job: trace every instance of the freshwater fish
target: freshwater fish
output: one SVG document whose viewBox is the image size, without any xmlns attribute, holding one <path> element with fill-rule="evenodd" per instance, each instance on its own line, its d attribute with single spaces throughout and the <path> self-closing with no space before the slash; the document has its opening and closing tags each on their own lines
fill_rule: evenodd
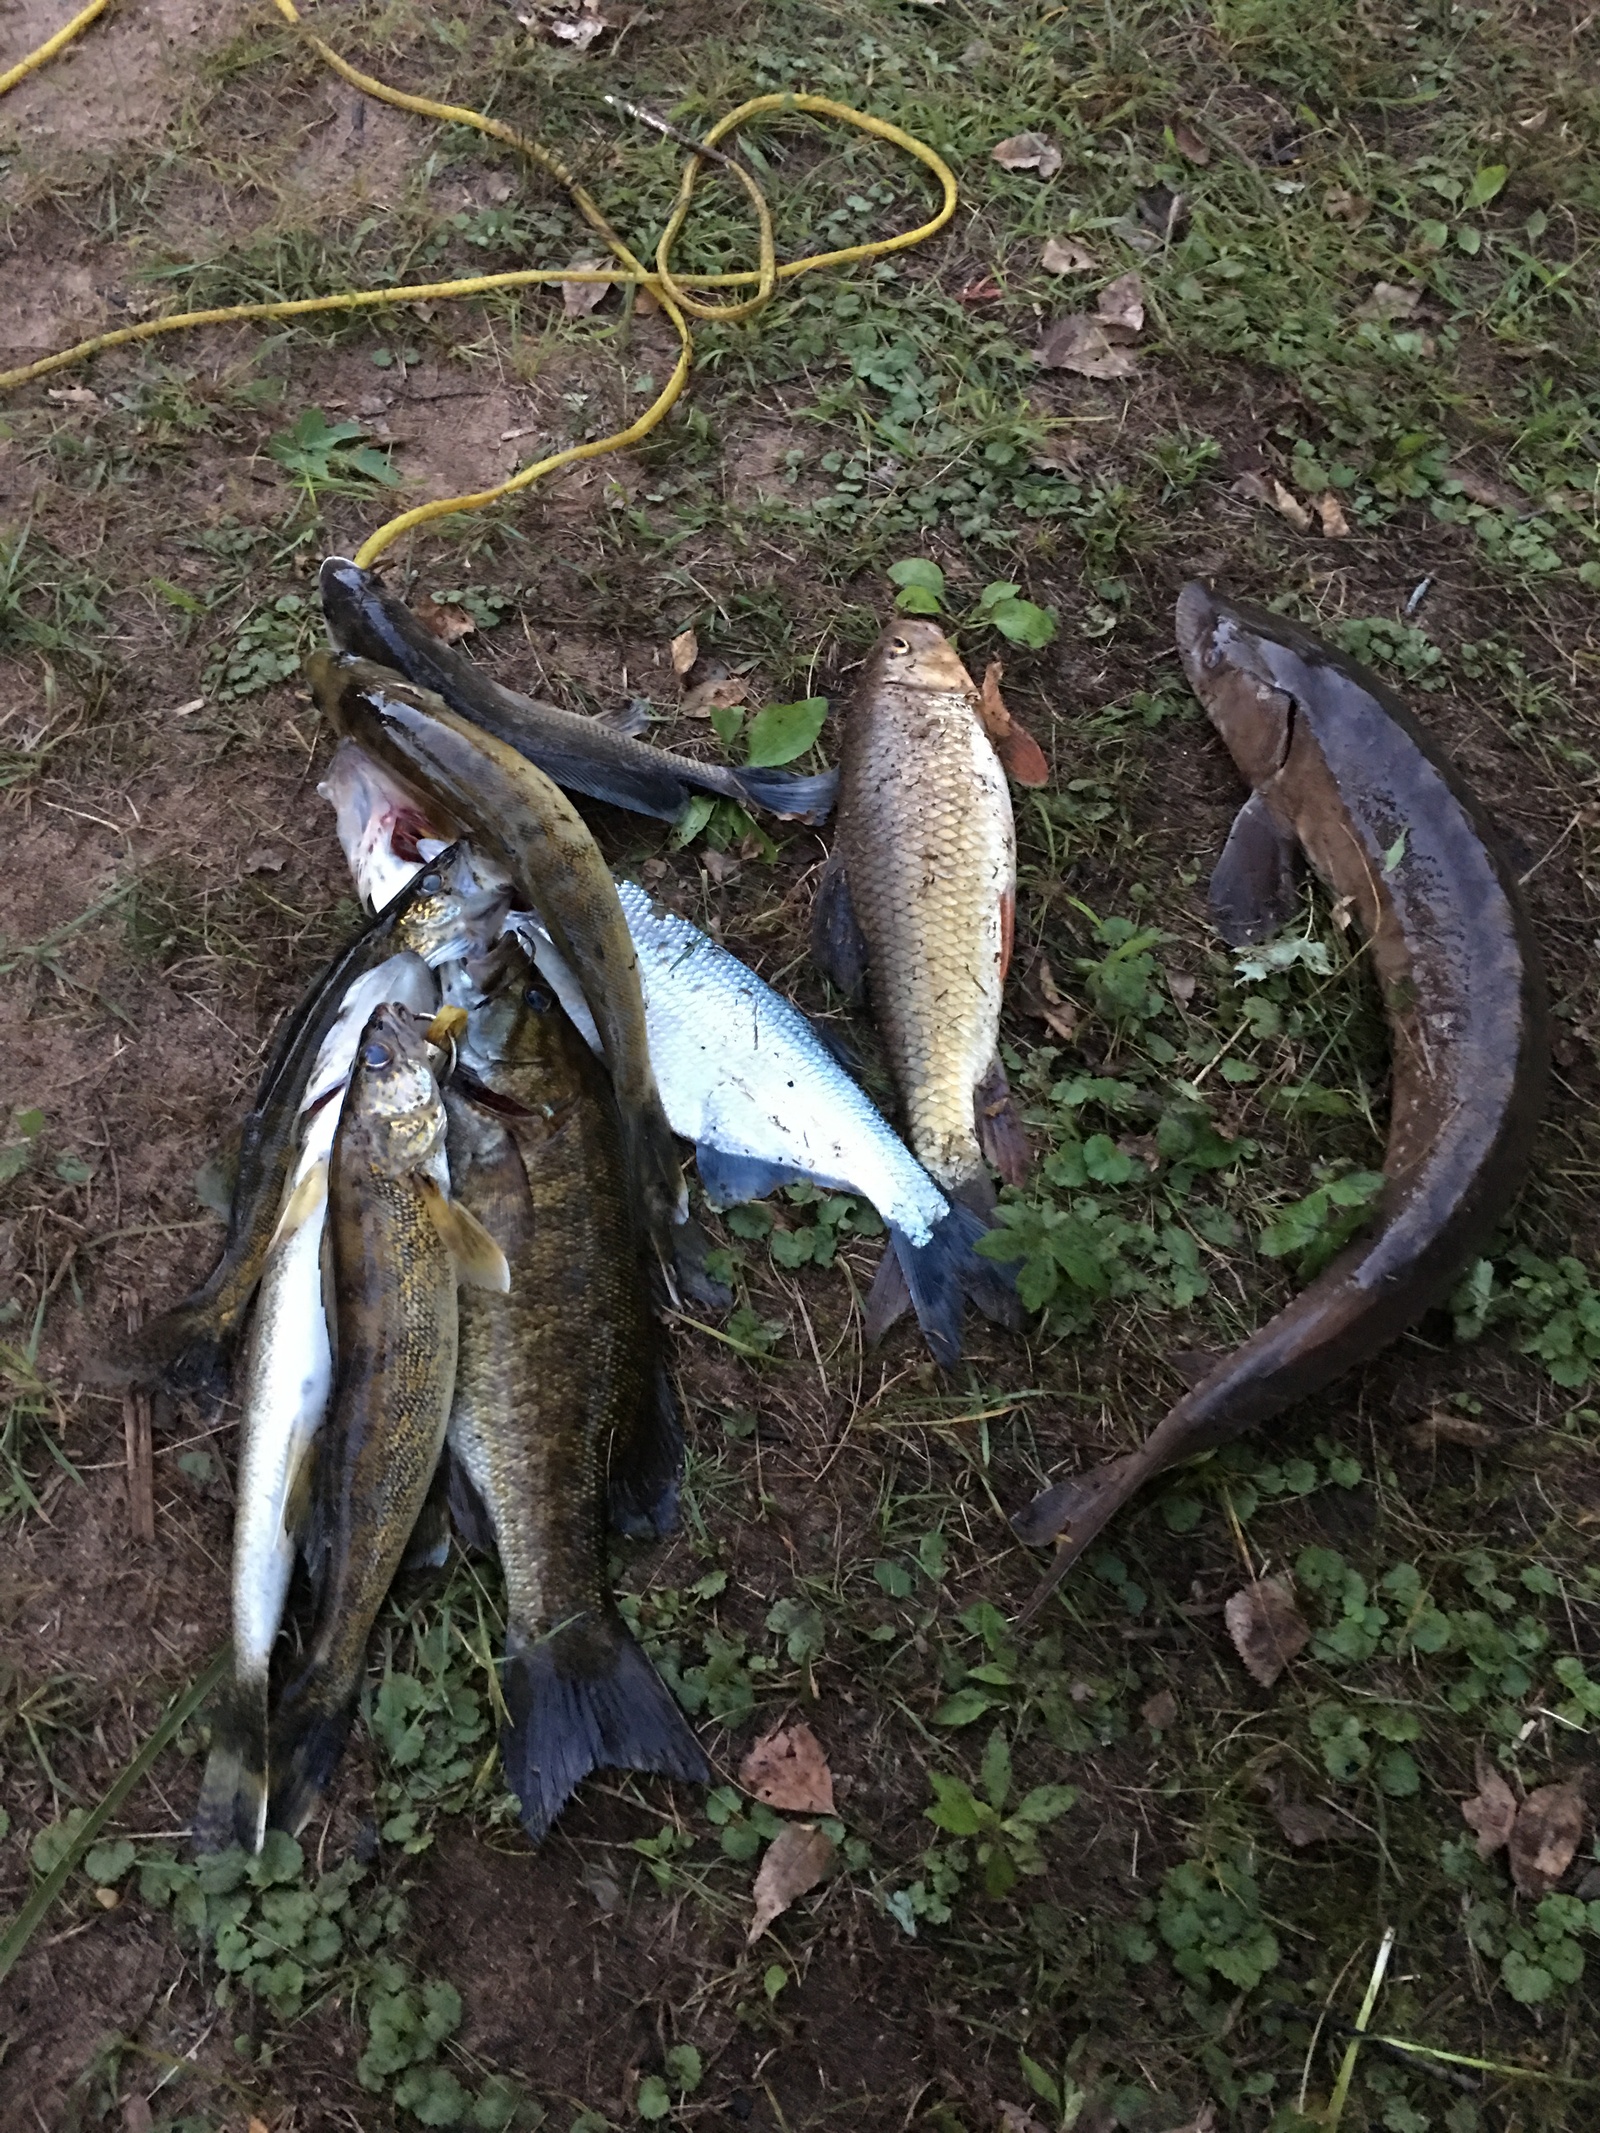
<svg viewBox="0 0 1600 2133">
<path fill-rule="evenodd" d="M 431 964 L 481 951 L 497 934 L 510 898 L 483 888 L 447 850 L 409 880 L 404 895 L 389 903 L 323 970 L 280 1026 L 240 1133 L 238 1165 L 222 1256 L 202 1287 L 133 1334 L 97 1367 L 96 1375 L 112 1381 L 164 1383 L 177 1390 L 221 1389 L 225 1364 L 234 1350 L 280 1212 L 284 1180 L 293 1157 L 300 1103 L 310 1071 L 354 981 L 397 952 L 412 951 Z"/>
<path fill-rule="evenodd" d="M 328 1784 L 347 1734 L 370 1631 L 421 1512 L 443 1445 L 455 1380 L 458 1337 L 457 1279 L 504 1288 L 510 1277 L 503 1254 L 472 1216 L 449 1199 L 444 1110 L 425 1033 L 405 1011 L 384 1005 L 363 1030 L 331 1154 L 326 1219 L 333 1320 L 337 1328 L 335 1379 L 317 1462 L 314 1531 L 308 1553 L 318 1610 L 308 1654 L 278 1703 L 269 1738 L 271 1824 L 294 1833 L 303 1825 Z"/>
<path fill-rule="evenodd" d="M 1036 1605 L 1120 1505 L 1152 1475 L 1255 1427 L 1377 1353 L 1444 1297 L 1507 1211 L 1523 1179 L 1549 1076 L 1543 963 L 1519 886 L 1478 803 L 1449 759 L 1381 680 L 1285 618 L 1189 583 L 1177 600 L 1177 641 L 1187 675 L 1250 789 L 1209 885 L 1222 938 L 1236 944 L 1267 937 L 1293 915 L 1299 855 L 1357 920 L 1383 993 L 1392 1046 L 1389 1136 L 1372 1226 L 1256 1334 L 1219 1362 L 1173 1407 L 1137 1452 L 1047 1490 L 1012 1521 L 1023 1540 L 1060 1546 Z"/>
<path fill-rule="evenodd" d="M 786 817 L 820 823 L 833 806 L 838 779 L 834 770 L 815 775 L 704 764 L 631 738 L 602 722 L 508 690 L 458 650 L 435 636 L 375 575 L 342 558 L 328 558 L 321 567 L 320 588 L 325 618 L 335 647 L 392 669 L 414 684 L 437 693 L 454 711 L 526 756 L 563 788 L 670 822 L 678 822 L 696 792 L 707 792 Z"/>
<path fill-rule="evenodd" d="M 632 1531 L 659 1531 L 674 1522 L 680 1436 L 666 1383 L 639 1228 L 628 1189 L 617 1106 L 603 1069 L 519 948 L 507 943 L 489 989 L 471 1008 L 451 1104 L 451 1165 L 460 1197 L 504 1247 L 512 1275 L 507 1295 L 463 1295 L 450 1448 L 487 1515 L 508 1588 L 502 1762 L 530 1838 L 540 1841 L 580 1781 L 597 1767 L 636 1769 L 705 1782 L 710 1766 L 672 1696 L 622 1621 L 609 1584 L 605 1535 L 608 1505 Z"/>
<path fill-rule="evenodd" d="M 438 698 L 362 661 L 316 652 L 305 664 L 314 694 L 335 728 L 452 819 L 515 881 L 576 973 L 601 1036 L 622 1114 L 629 1166 L 658 1247 L 669 1258 L 672 1226 L 682 1219 L 687 1206 L 681 1168 L 651 1066 L 636 958 L 611 877 L 587 827 L 557 786 L 519 753 L 457 716 Z"/>
<path fill-rule="evenodd" d="M 880 1215 L 931 1353 L 946 1366 L 959 1357 L 964 1296 L 1001 1322 L 1014 1323 L 1018 1307 L 1008 1274 L 972 1249 L 985 1228 L 981 1217 L 946 1198 L 794 1005 L 693 924 L 660 905 L 639 885 L 622 880 L 617 891 L 638 958 L 651 1058 L 668 1121 L 675 1135 L 694 1143 L 699 1175 L 709 1203 L 721 1209 L 763 1196 L 784 1182 L 803 1181 L 866 1198 Z M 337 830 L 359 893 L 370 902 L 395 893 L 416 865 L 402 855 L 430 845 L 433 832 L 405 789 L 354 751 L 332 765 L 321 791 L 336 804 Z M 544 976 L 592 1048 L 599 1037 L 571 970 L 536 923 L 516 917 Z"/>
<path fill-rule="evenodd" d="M 873 649 L 845 723 L 836 844 L 818 889 L 812 924 L 813 958 L 841 991 L 854 993 L 865 976 L 915 1155 L 945 1193 L 986 1215 L 995 1204 L 985 1156 L 1008 1182 L 1021 1182 L 1028 1151 L 997 1052 L 1001 999 L 1014 933 L 1016 866 L 1014 823 L 1005 773 L 980 716 L 980 693 L 941 629 L 908 616 L 891 623 Z"/>
<path fill-rule="evenodd" d="M 329 1160 L 357 1045 L 375 1009 L 389 1002 L 428 1017 L 437 1005 L 437 983 L 422 957 L 405 951 L 353 982 L 313 1066 L 299 1112 L 300 1150 L 284 1186 L 276 1229 L 266 1255 L 244 1358 L 232 1565 L 232 1678 L 216 1704 L 194 1830 L 197 1849 L 209 1852 L 235 1843 L 259 1851 L 266 1820 L 269 1668 L 290 1582 L 298 1521 L 291 1504 L 308 1501 L 313 1445 L 324 1416 L 332 1378 L 332 1356 L 324 1295 L 323 1248 Z"/>
</svg>

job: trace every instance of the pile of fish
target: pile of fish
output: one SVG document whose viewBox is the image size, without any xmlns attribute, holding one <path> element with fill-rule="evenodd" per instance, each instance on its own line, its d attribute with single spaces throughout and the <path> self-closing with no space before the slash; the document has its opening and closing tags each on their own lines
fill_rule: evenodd
<svg viewBox="0 0 1600 2133">
<path fill-rule="evenodd" d="M 607 1575 L 607 1532 L 655 1538 L 675 1525 L 682 1438 L 657 1312 L 679 1285 L 704 1293 L 703 1238 L 688 1214 L 678 1143 L 691 1143 L 704 1201 L 720 1210 L 798 1180 L 860 1195 L 879 1211 L 890 1241 L 863 1312 L 869 1342 L 909 1307 L 940 1365 L 959 1358 L 965 1303 L 1012 1327 L 1020 1311 L 1004 1267 L 979 1250 L 1003 1182 L 1023 1181 L 1029 1150 L 998 1055 L 1000 1014 L 1015 925 L 1016 846 L 1007 775 L 1039 783 L 1044 760 L 931 622 L 900 618 L 879 639 L 846 717 L 838 778 L 707 767 L 500 686 L 355 564 L 332 559 L 320 581 L 333 650 L 313 654 L 306 673 L 339 743 L 322 789 L 371 922 L 317 981 L 278 1036 L 245 1126 L 224 1256 L 201 1290 L 144 1329 L 124 1368 L 198 1387 L 231 1366 L 242 1413 L 233 1573 L 234 1677 L 217 1714 L 195 1830 L 201 1846 L 259 1845 L 268 1826 L 298 1830 L 325 1793 L 350 1726 L 374 1621 L 399 1570 L 444 1559 L 449 1533 L 500 1556 L 508 1594 L 501 1747 L 506 1779 L 535 1842 L 595 1767 L 707 1777 L 704 1752 L 619 1614 Z M 1377 1351 L 1444 1294 L 1515 1195 L 1541 1105 L 1546 1056 L 1540 962 L 1515 882 L 1463 782 L 1379 681 L 1282 619 L 1190 585 L 1178 602 L 1185 669 L 1251 789 L 1211 883 L 1219 930 L 1230 943 L 1263 938 L 1292 915 L 1301 853 L 1364 929 L 1389 1010 L 1396 1059 L 1385 1183 L 1372 1228 L 1236 1352 L 1211 1366 L 1138 1450 L 1048 1489 L 1013 1521 L 1023 1540 L 1057 1549 L 1041 1598 L 1121 1504 L 1152 1475 L 1263 1422 Z M 701 791 L 809 822 L 839 813 L 813 910 L 813 958 L 847 999 L 866 988 L 907 1131 L 902 1143 L 801 1012 L 706 934 L 610 871 L 565 789 L 676 822 Z M 285 1631 L 296 1559 L 307 1574 L 303 1629 Z"/>
</svg>

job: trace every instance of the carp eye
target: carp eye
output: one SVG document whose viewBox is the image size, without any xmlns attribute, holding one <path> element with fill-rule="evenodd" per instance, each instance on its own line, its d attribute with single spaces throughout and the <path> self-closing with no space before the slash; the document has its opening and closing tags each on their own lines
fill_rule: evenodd
<svg viewBox="0 0 1600 2133">
<path fill-rule="evenodd" d="M 909 655 L 911 648 L 909 640 L 902 636 L 898 636 L 891 641 L 890 649 L 893 654 L 900 655 Z"/>
<path fill-rule="evenodd" d="M 391 1065 L 393 1056 L 388 1046 L 380 1040 L 372 1039 L 363 1046 L 361 1055 L 363 1064 L 369 1069 L 381 1070 Z"/>
<path fill-rule="evenodd" d="M 549 991 L 537 984 L 529 984 L 524 993 L 524 1000 L 527 1007 L 535 1013 L 546 1013 L 553 1005 L 553 996 Z"/>
</svg>

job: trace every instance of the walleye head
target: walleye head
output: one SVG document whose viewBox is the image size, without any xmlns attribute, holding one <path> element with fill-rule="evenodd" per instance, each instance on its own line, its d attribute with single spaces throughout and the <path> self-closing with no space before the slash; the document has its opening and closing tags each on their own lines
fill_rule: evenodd
<svg viewBox="0 0 1600 2133">
<path fill-rule="evenodd" d="M 462 1058 L 470 1073 L 504 1066 L 517 1072 L 519 1080 L 537 1085 L 539 1104 L 547 1109 L 562 1102 L 574 1091 L 577 1076 L 589 1067 L 588 1052 L 558 997 L 521 944 L 509 936 L 499 942 L 490 957 L 466 967 L 473 986 Z"/>
<path fill-rule="evenodd" d="M 869 661 L 878 681 L 916 689 L 977 695 L 976 687 L 950 640 L 936 624 L 922 618 L 900 617 L 885 629 Z"/>
<path fill-rule="evenodd" d="M 403 1007 L 388 1003 L 378 1008 L 368 1021 L 359 1042 L 346 1111 L 365 1121 L 378 1164 L 388 1173 L 397 1177 L 428 1169 L 443 1146 L 445 1118 L 426 1039 L 426 1022 Z"/>
<path fill-rule="evenodd" d="M 1176 606 L 1175 629 L 1177 644 L 1187 677 L 1245 780 L 1255 789 L 1269 781 L 1287 762 L 1295 726 L 1297 682 L 1304 667 L 1295 626 L 1263 610 L 1234 606 L 1196 580 L 1183 587 Z"/>
</svg>

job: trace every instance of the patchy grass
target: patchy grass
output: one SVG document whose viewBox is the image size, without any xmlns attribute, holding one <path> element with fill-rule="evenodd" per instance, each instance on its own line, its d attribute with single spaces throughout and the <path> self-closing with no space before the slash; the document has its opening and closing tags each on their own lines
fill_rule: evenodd
<svg viewBox="0 0 1600 2133">
<path fill-rule="evenodd" d="M 670 210 L 679 152 L 599 101 L 611 89 L 701 126 L 746 95 L 799 87 L 869 107 L 929 140 L 958 169 L 963 213 L 934 247 L 788 285 L 758 321 L 702 328 L 691 395 L 646 448 L 408 550 L 407 579 L 475 617 L 475 648 L 512 682 L 596 710 L 644 698 L 673 746 L 743 748 L 738 726 L 683 719 L 665 647 L 686 626 L 767 705 L 839 699 L 895 596 L 939 600 L 1051 757 L 1050 787 L 1016 795 L 1023 870 L 1008 1056 L 1039 1159 L 1006 1224 L 1035 1318 L 1017 1343 L 974 1326 L 971 1358 L 945 1381 L 906 1338 L 863 1360 L 852 1307 L 879 1251 L 869 1210 L 814 1193 L 730 1213 L 718 1239 L 738 1295 L 720 1342 L 681 1327 L 676 1362 L 693 1429 L 683 1534 L 618 1564 L 628 1612 L 722 1765 L 706 1799 L 595 1784 L 537 1860 L 526 1856 L 494 1760 L 500 1589 L 478 1563 L 393 1603 L 374 1657 L 364 1732 L 332 1823 L 254 1866 L 181 1864 L 197 1733 L 78 1884 L 70 1972 L 43 1948 L 9 1981 L 0 2096 L 83 2126 L 148 2097 L 156 2125 L 547 2123 L 559 2133 L 644 2123 L 1169 2131 L 1204 2109 L 1247 2133 L 1320 2125 L 1381 1935 L 1397 1942 L 1343 2121 L 1415 2133 L 1572 2127 L 1592 2112 L 1600 1888 L 1588 1842 L 1556 1891 L 1524 1899 L 1459 1818 L 1483 1756 L 1524 1789 L 1589 1771 L 1600 1705 L 1597 1571 L 1596 848 L 1593 596 L 1600 582 L 1593 35 L 1549 10 L 1311 8 L 1298 0 L 920 9 L 778 0 L 755 15 L 677 5 L 578 58 L 488 4 L 341 10 L 343 48 L 392 79 L 501 113 L 552 143 L 645 251 Z M 225 1606 L 227 1417 L 157 1417 L 157 1550 L 127 1540 L 120 1408 L 76 1387 L 107 1318 L 182 1287 L 214 1238 L 189 1181 L 225 1138 L 270 1025 L 353 915 L 312 787 L 321 744 L 294 670 L 316 630 L 312 569 L 402 503 L 476 484 L 636 413 L 664 374 L 671 336 L 615 297 L 579 325 L 528 295 L 161 342 L 13 397 L 0 416 L 0 799 L 17 853 L 0 939 L 9 1042 L 0 1131 L 0 1505 L 14 1539 L 0 1716 L 9 1899 L 115 1773 L 165 1689 L 204 1660 Z M 1034 1577 L 1003 1520 L 1039 1481 L 1137 1440 L 1176 1395 L 1175 1354 L 1237 1342 L 1359 1221 L 1383 1142 L 1387 1042 L 1362 957 L 1317 901 L 1272 952 L 1225 956 L 1206 926 L 1202 886 L 1239 795 L 1170 655 L 1171 595 L 1198 570 L 1280 603 L 1389 675 L 1482 791 L 1524 872 L 1549 959 L 1559 1075 L 1531 1178 L 1505 1234 L 1436 1317 L 1353 1381 L 1150 1491 L 1025 1632 L 1010 1624 Z M 179 69 L 170 131 L 66 151 L 10 136 L 8 242 L 39 283 L 64 265 L 112 316 L 576 259 L 588 242 L 564 198 L 476 136 L 358 108 L 277 28 L 235 15 Z M 691 844 L 597 810 L 608 852 L 821 1012 L 803 941 L 817 838 L 711 816 Z M 867 240 L 925 213 L 923 180 L 873 144 L 786 120 L 748 138 L 786 253 Z M 746 1948 L 752 1877 L 782 1822 L 731 1782 L 754 1734 L 803 1712 L 836 1774 L 837 1876 Z M 1131 271 L 1144 285 L 1133 375 L 1095 380 L 1035 363 L 1041 326 Z M 1293 1580 L 1312 1638 L 1271 1690 L 1245 1676 L 1222 1624 L 1229 1594 L 1267 1572 Z M 752 254 L 742 195 L 708 181 L 677 264 L 742 267 Z M 1021 130 L 1062 151 L 1050 181 L 988 157 Z M 1040 264 L 1046 238 L 1072 239 L 1092 265 L 1062 278 Z"/>
</svg>

